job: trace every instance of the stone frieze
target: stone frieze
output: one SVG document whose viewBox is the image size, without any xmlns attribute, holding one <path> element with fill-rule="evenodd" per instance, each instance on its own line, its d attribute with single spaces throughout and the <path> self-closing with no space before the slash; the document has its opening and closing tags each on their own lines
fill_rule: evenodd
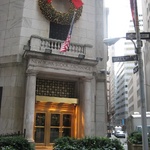
<svg viewBox="0 0 150 150">
<path fill-rule="evenodd" d="M 69 63 L 65 62 L 56 61 L 44 60 L 32 58 L 29 60 L 29 62 L 28 66 L 33 66 L 40 67 L 51 68 L 56 69 L 54 68 L 65 70 L 72 71 L 83 72 L 88 73 L 92 73 L 93 71 L 93 69 L 94 67 L 86 65 L 76 64 Z"/>
</svg>

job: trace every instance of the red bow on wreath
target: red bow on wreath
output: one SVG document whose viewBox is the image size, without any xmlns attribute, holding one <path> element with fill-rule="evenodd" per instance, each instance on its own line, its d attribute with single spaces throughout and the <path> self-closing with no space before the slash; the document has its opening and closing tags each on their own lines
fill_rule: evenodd
<svg viewBox="0 0 150 150">
<path fill-rule="evenodd" d="M 51 3 L 53 1 L 51 0 L 47 0 L 47 3 Z"/>
<path fill-rule="evenodd" d="M 80 0 L 72 0 L 72 2 L 77 10 L 79 8 L 83 5 L 83 2 Z"/>
<path fill-rule="evenodd" d="M 72 0 L 72 2 L 77 10 L 79 8 L 83 5 L 83 2 L 80 0 Z M 47 3 L 51 3 L 53 1 L 51 0 L 47 0 Z"/>
</svg>

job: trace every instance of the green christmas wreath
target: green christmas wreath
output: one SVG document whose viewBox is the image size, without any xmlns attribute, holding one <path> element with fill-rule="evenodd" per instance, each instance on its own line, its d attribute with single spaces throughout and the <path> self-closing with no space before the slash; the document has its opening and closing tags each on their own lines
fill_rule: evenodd
<svg viewBox="0 0 150 150">
<path fill-rule="evenodd" d="M 52 22 L 53 22 L 64 25 L 70 25 L 75 9 L 75 8 L 72 2 L 70 1 L 72 0 L 69 0 L 70 6 L 68 12 L 64 13 L 58 11 L 52 6 L 51 2 L 49 3 L 48 4 L 47 0 L 38 0 L 39 6 L 43 15 L 45 16 L 45 18 Z M 82 8 L 84 7 L 80 7 L 80 8 L 76 10 L 76 14 L 74 22 L 76 22 L 80 17 L 82 12 Z"/>
</svg>

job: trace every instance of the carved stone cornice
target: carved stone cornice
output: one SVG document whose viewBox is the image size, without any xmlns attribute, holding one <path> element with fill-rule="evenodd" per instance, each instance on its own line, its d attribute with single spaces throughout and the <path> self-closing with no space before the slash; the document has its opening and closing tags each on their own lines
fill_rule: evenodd
<svg viewBox="0 0 150 150">
<path fill-rule="evenodd" d="M 37 58 L 43 60 L 50 60 L 55 61 L 66 62 L 74 64 L 80 64 L 89 66 L 93 66 L 93 67 L 97 65 L 98 63 L 99 62 L 95 59 L 96 60 L 92 59 L 81 59 L 77 57 L 73 57 L 65 55 L 53 54 L 47 54 L 43 52 L 44 53 L 40 52 L 30 51 L 26 50 L 24 54 L 24 58 L 28 58 L 26 59 L 33 58 Z"/>
<path fill-rule="evenodd" d="M 61 70 L 73 71 L 80 72 L 88 73 L 92 74 L 93 70 L 93 67 L 91 66 L 79 64 L 75 64 L 66 62 L 53 61 L 49 60 L 45 60 L 34 58 L 30 58 L 28 63 L 28 67 L 32 67 L 30 66 L 35 67 L 50 68 Z"/>
<path fill-rule="evenodd" d="M 37 76 L 38 72 L 33 70 L 27 70 L 26 72 L 27 76 Z"/>
</svg>

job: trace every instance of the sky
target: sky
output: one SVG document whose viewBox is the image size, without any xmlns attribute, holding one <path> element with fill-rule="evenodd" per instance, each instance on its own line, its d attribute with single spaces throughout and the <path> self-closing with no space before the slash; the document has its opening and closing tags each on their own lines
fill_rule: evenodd
<svg viewBox="0 0 150 150">
<path fill-rule="evenodd" d="M 108 24 L 109 24 L 108 29 L 108 35 L 109 39 L 111 36 L 111 38 L 116 37 L 120 37 L 125 36 L 125 35 L 128 30 L 129 26 L 129 22 L 131 18 L 130 1 L 131 0 L 106 0 L 105 4 L 109 9 Z"/>
<path fill-rule="evenodd" d="M 109 8 L 108 25 L 108 38 L 123 37 L 125 37 L 127 32 L 128 32 L 129 28 L 129 24 L 131 19 L 132 19 L 131 15 L 130 0 L 105 0 L 105 6 Z M 121 49 L 125 48 L 123 47 L 125 39 L 122 39 L 117 42 L 116 41 L 115 47 L 116 51 L 114 52 L 117 54 L 114 54 L 120 56 L 122 55 L 122 51 Z M 141 4 L 141 0 L 137 0 L 138 8 L 138 13 L 141 13 L 142 11 Z"/>
</svg>

